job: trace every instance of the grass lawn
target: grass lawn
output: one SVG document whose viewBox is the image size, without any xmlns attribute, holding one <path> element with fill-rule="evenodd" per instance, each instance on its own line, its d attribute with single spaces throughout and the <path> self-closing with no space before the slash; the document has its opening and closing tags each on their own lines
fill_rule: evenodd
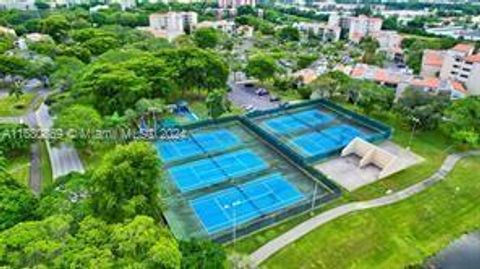
<svg viewBox="0 0 480 269">
<path fill-rule="evenodd" d="M 36 94 L 32 93 L 27 93 L 22 95 L 19 99 L 13 96 L 6 96 L 2 98 L 0 98 L 0 116 L 17 116 L 25 114 L 27 111 L 29 106 L 35 98 Z"/>
<path fill-rule="evenodd" d="M 208 110 L 206 106 L 205 102 L 199 101 L 193 101 L 189 106 L 190 110 L 199 117 L 200 120 L 207 119 L 208 117 Z"/>
<path fill-rule="evenodd" d="M 315 268 L 403 268 L 409 264 L 421 262 L 427 257 L 437 252 L 465 232 L 471 231 L 480 227 L 480 208 L 478 204 L 478 195 L 480 191 L 480 182 L 477 174 L 472 171 L 480 171 L 480 157 L 471 157 L 458 163 L 456 168 L 447 177 L 446 181 L 440 183 L 425 191 L 397 204 L 381 208 L 372 209 L 347 216 L 329 223 L 319 228 L 275 255 L 263 265 L 267 268 L 284 268 L 288 267 Z"/>
<path fill-rule="evenodd" d="M 7 170 L 12 176 L 15 179 L 20 183 L 28 187 L 29 185 L 30 160 L 30 157 L 29 150 L 25 150 L 24 152 L 20 152 L 14 156 L 10 157 L 7 157 Z"/>
<path fill-rule="evenodd" d="M 41 161 L 40 165 L 42 180 L 42 189 L 50 185 L 53 181 L 52 170 L 50 160 L 45 141 L 41 141 L 43 142 L 40 142 L 40 161 Z"/>
</svg>

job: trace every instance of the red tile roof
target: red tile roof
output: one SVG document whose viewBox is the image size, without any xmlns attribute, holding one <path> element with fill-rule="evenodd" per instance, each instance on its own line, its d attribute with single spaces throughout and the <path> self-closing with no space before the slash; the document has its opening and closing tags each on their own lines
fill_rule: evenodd
<svg viewBox="0 0 480 269">
<path fill-rule="evenodd" d="M 429 50 L 425 50 L 424 53 L 424 64 L 426 65 L 437 66 L 441 66 L 443 63 L 444 59 L 442 53 L 439 51 Z"/>
<path fill-rule="evenodd" d="M 452 81 L 452 87 L 456 90 L 460 92 L 467 93 L 467 91 L 463 85 L 463 84 L 457 81 Z"/>
<path fill-rule="evenodd" d="M 462 43 L 464 44 L 458 44 L 453 47 L 452 50 L 465 53 L 469 53 L 470 51 L 474 49 L 474 46 L 470 44 L 466 44 Z"/>
<path fill-rule="evenodd" d="M 411 85 L 419 87 L 424 87 L 434 89 L 432 88 L 436 88 L 439 86 L 440 80 L 437 78 L 430 77 L 428 78 L 416 78 L 411 81 Z"/>
<path fill-rule="evenodd" d="M 471 55 L 465 58 L 465 61 L 470 62 L 480 62 L 480 54 L 474 54 L 472 55 Z"/>
<path fill-rule="evenodd" d="M 364 75 L 367 69 L 368 68 L 366 68 L 362 66 L 355 66 L 351 73 L 352 76 L 355 77 L 360 77 Z"/>
</svg>

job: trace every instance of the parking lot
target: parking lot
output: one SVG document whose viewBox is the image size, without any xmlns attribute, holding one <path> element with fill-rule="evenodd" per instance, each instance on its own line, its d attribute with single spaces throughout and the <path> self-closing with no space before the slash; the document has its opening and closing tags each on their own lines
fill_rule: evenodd
<svg viewBox="0 0 480 269">
<path fill-rule="evenodd" d="M 261 96 L 256 93 L 258 89 L 257 87 L 253 85 L 243 84 L 239 83 L 235 84 L 232 83 L 231 90 L 228 94 L 229 100 L 234 104 L 250 111 L 257 110 L 265 110 L 278 107 L 280 103 L 279 101 L 270 101 L 271 97 L 269 94 Z"/>
</svg>

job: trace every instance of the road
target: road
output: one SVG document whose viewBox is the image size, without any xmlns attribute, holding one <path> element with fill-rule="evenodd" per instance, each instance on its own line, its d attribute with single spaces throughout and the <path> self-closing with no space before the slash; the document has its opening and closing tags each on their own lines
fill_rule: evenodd
<svg viewBox="0 0 480 269">
<path fill-rule="evenodd" d="M 428 178 L 403 190 L 372 200 L 350 203 L 327 211 L 316 216 L 296 226 L 290 230 L 264 245 L 250 255 L 250 259 L 254 264 L 259 265 L 281 249 L 285 247 L 304 236 L 313 230 L 326 223 L 345 215 L 367 209 L 389 205 L 403 200 L 423 191 L 433 185 L 443 180 L 461 158 L 474 155 L 480 155 L 480 151 L 472 151 L 463 153 L 452 154 L 447 157 L 443 164 L 437 172 Z"/>
</svg>

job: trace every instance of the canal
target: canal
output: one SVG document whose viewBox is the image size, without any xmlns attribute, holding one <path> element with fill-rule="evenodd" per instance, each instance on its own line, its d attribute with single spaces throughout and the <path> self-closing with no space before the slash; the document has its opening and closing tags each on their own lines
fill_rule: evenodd
<svg viewBox="0 0 480 269">
<path fill-rule="evenodd" d="M 480 231 L 464 235 L 458 239 L 453 242 L 443 250 L 441 251 L 435 256 L 427 261 L 426 268 L 445 269 L 480 269 Z"/>
</svg>

